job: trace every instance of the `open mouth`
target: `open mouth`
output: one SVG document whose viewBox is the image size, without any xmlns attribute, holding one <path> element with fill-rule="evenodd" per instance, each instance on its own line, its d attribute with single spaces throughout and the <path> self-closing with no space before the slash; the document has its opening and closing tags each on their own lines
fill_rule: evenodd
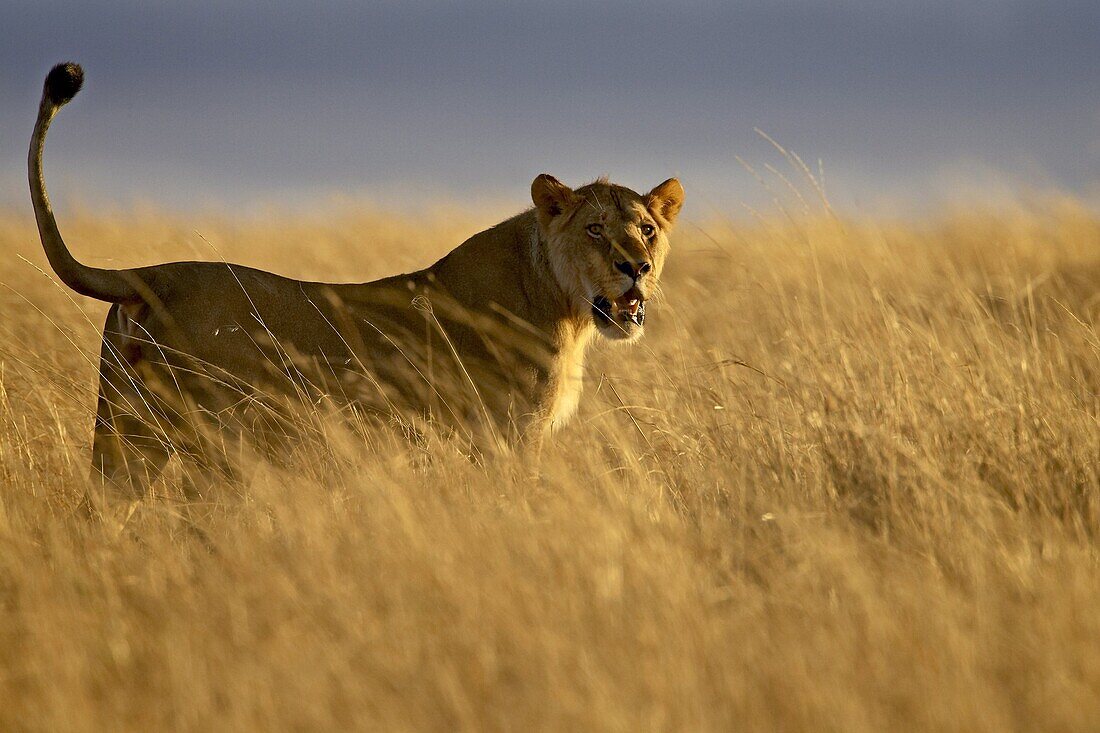
<svg viewBox="0 0 1100 733">
<path fill-rule="evenodd" d="M 594 297 L 592 310 L 594 318 L 598 325 L 607 325 L 613 323 L 624 324 L 643 325 L 645 318 L 646 305 L 644 300 L 634 293 L 629 292 L 612 301 L 602 295 Z"/>
</svg>

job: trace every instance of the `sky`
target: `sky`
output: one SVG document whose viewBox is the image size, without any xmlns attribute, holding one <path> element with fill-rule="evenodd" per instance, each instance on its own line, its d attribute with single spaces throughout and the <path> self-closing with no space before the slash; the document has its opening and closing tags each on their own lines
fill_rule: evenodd
<svg viewBox="0 0 1100 733">
<path fill-rule="evenodd" d="M 991 197 L 1026 189 L 1059 189 L 1093 197 L 1100 181 L 1100 3 L 1095 0 L 836 0 L 750 0 L 745 2 L 509 1 L 270 2 L 125 0 L 107 3 L 48 0 L 4 0 L 0 5 L 0 205 L 27 206 L 25 158 L 44 75 L 56 61 L 75 60 L 86 67 L 85 89 L 54 123 L 47 149 L 47 179 L 53 198 L 114 207 L 150 203 L 174 209 L 267 205 L 301 207 L 336 196 L 372 198 L 395 205 L 424 201 L 497 201 L 524 207 L 532 177 L 544 171 L 577 185 L 604 174 L 639 191 L 679 175 L 700 213 L 755 207 L 772 196 L 747 168 L 791 171 L 760 130 L 819 170 L 834 204 L 867 212 L 892 206 L 934 204 L 960 194 Z"/>
</svg>

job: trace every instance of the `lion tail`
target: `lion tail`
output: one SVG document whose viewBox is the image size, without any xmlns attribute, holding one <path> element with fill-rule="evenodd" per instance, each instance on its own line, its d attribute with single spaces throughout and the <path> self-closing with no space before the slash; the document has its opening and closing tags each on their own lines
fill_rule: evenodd
<svg viewBox="0 0 1100 733">
<path fill-rule="evenodd" d="M 110 302 L 129 302 L 141 299 L 133 284 L 133 278 L 130 272 L 89 267 L 77 261 L 70 253 L 58 229 L 45 187 L 42 163 L 44 145 L 47 132 L 54 117 L 60 109 L 76 95 L 83 83 L 83 69 L 76 63 L 63 63 L 55 66 L 46 77 L 41 101 L 28 156 L 28 166 L 31 197 L 41 240 L 51 267 L 64 283 L 80 294 Z"/>
</svg>

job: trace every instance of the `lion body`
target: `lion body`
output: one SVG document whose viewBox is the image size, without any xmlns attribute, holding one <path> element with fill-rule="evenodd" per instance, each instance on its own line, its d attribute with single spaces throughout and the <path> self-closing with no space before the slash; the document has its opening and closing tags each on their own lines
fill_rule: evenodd
<svg viewBox="0 0 1100 733">
<path fill-rule="evenodd" d="M 71 256 L 56 227 L 42 175 L 42 150 L 53 115 L 81 88 L 82 70 L 73 64 L 56 66 L 47 79 L 29 157 L 31 192 L 43 244 L 54 271 L 75 291 L 112 302 L 104 328 L 93 464 L 97 472 L 112 483 L 140 491 L 157 476 L 173 452 L 216 467 L 223 435 L 254 431 L 281 435 L 280 408 L 290 402 L 331 403 L 385 419 L 428 419 L 498 443 L 536 440 L 571 417 L 579 402 L 585 353 L 596 332 L 610 339 L 632 340 L 641 333 L 646 299 L 653 293 L 668 249 L 667 233 L 680 207 L 683 190 L 673 178 L 644 196 L 602 180 L 573 191 L 548 175 L 538 176 L 531 188 L 535 207 L 476 235 L 426 269 L 366 283 L 342 284 L 301 281 L 231 263 L 181 262 L 127 270 L 103 270 L 82 265 Z"/>
<path fill-rule="evenodd" d="M 144 364 L 143 385 L 157 384 L 160 392 L 183 392 L 201 411 L 221 415 L 245 395 L 339 395 L 342 401 L 375 410 L 430 415 L 447 423 L 461 422 L 520 437 L 562 422 L 575 407 L 584 352 L 595 330 L 590 319 L 561 319 L 559 300 L 533 257 L 534 215 L 529 212 L 475 236 L 429 268 L 359 285 L 300 281 L 234 264 L 199 262 L 172 263 L 130 271 L 148 293 L 138 306 L 116 305 L 108 315 L 105 329 L 114 339 L 114 370 Z"/>
</svg>

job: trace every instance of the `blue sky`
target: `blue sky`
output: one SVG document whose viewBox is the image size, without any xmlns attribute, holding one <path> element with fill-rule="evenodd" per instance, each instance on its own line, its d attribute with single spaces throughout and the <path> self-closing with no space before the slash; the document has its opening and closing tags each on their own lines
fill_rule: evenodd
<svg viewBox="0 0 1100 733">
<path fill-rule="evenodd" d="M 523 206 L 531 177 L 544 170 L 576 184 L 604 174 L 639 189 L 676 174 L 706 207 L 722 210 L 768 198 L 736 156 L 756 165 L 782 162 L 753 129 L 758 127 L 811 162 L 823 161 L 828 187 L 839 204 L 867 211 L 890 201 L 932 203 L 961 189 L 972 194 L 1022 186 L 1055 187 L 1092 195 L 1100 178 L 1100 3 L 1075 0 L 957 2 L 764 0 L 749 2 L 451 2 L 420 0 L 368 3 L 129 2 L 104 3 L 4 0 L 0 19 L 0 204 L 26 203 L 25 155 L 43 75 L 57 60 L 77 60 L 87 68 L 86 89 L 56 123 L 46 159 L 53 196 L 116 205 L 148 200 L 172 208 L 247 203 L 303 204 L 338 193 L 399 201 L 419 192 L 435 198 L 498 200 Z"/>
</svg>

